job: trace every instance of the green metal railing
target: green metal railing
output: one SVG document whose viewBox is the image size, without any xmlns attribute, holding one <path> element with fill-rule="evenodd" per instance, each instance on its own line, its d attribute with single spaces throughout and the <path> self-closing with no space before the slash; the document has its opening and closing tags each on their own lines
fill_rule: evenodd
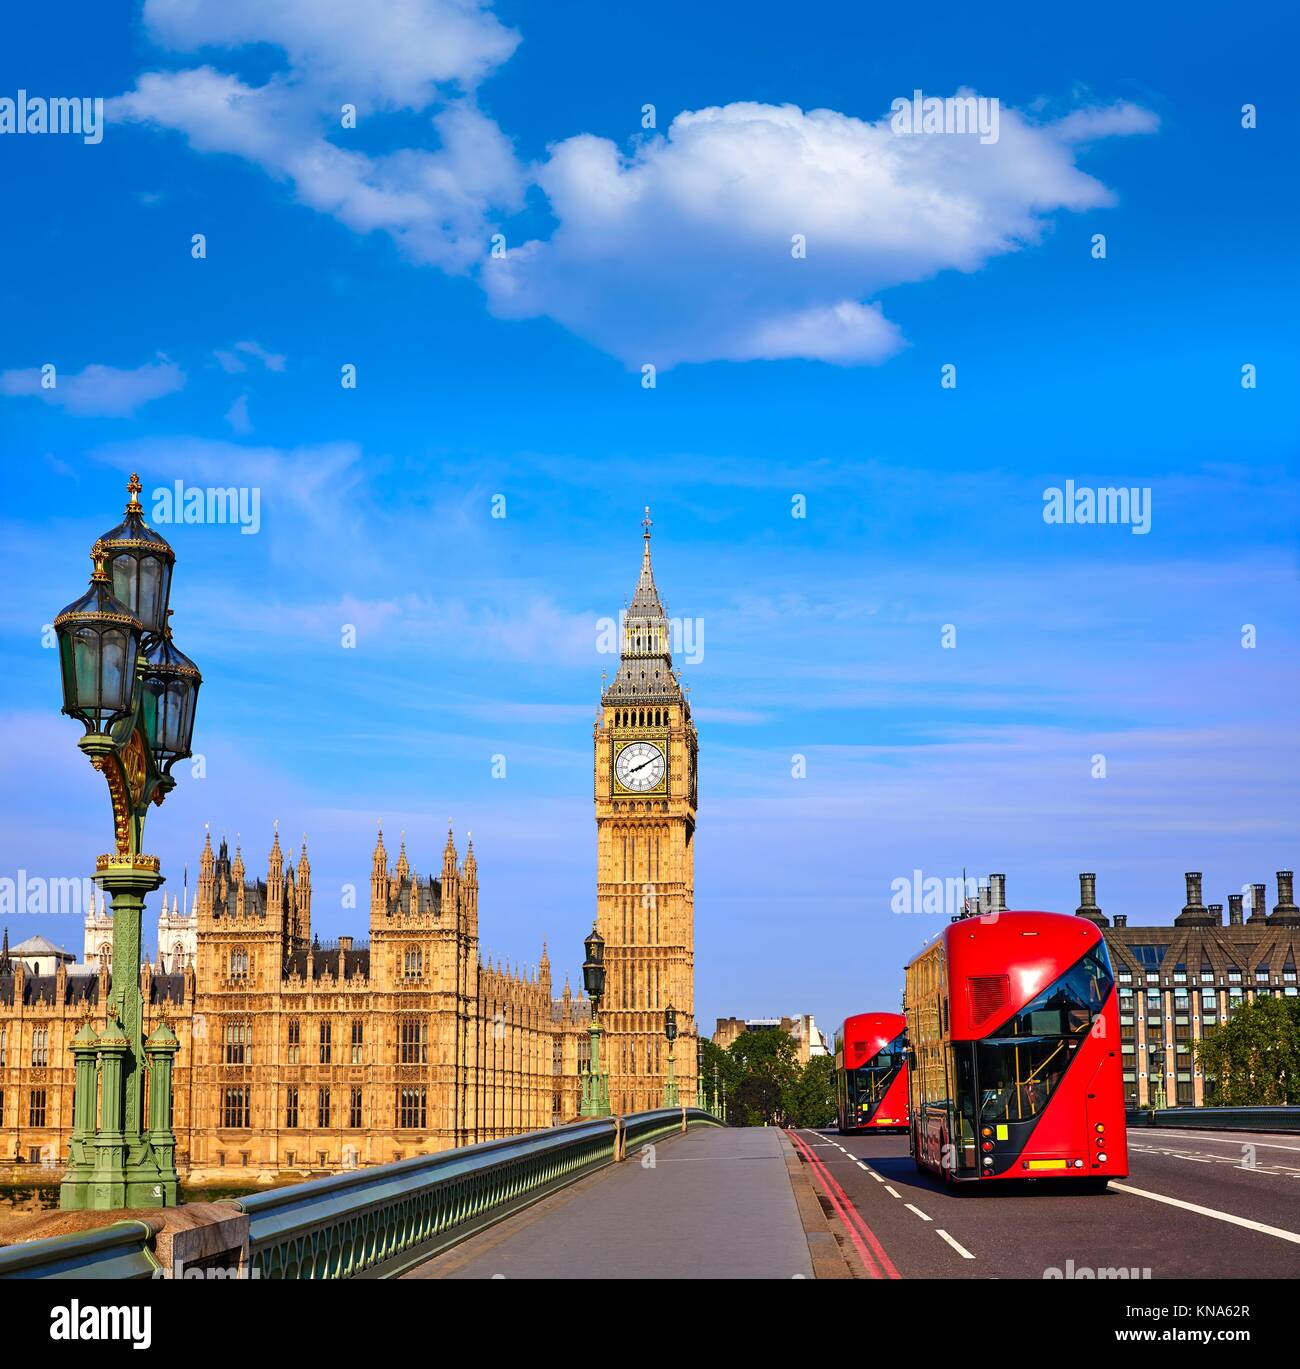
<svg viewBox="0 0 1300 1369">
<path fill-rule="evenodd" d="M 1142 1127 L 1271 1132 L 1300 1132 L 1300 1107 L 1288 1106 L 1263 1107 L 1197 1107 L 1129 1110 L 1125 1113 L 1129 1127 Z"/>
<path fill-rule="evenodd" d="M 618 1118 L 599 1118 L 371 1168 L 229 1201 L 250 1216 L 250 1253 L 254 1277 L 274 1279 L 330 1279 L 392 1277 L 596 1169 L 615 1162 L 631 1149 L 694 1124 L 722 1125 L 714 1116 L 697 1108 L 680 1108 Z"/>
<path fill-rule="evenodd" d="M 254 1278 L 301 1279 L 387 1278 L 398 1274 L 590 1172 L 624 1158 L 640 1147 L 696 1124 L 722 1126 L 720 1119 L 701 1109 L 688 1107 L 589 1120 L 333 1176 L 224 1202 L 248 1215 L 251 1273 Z M 91 1231 L 0 1248 L 0 1278 L 150 1278 L 159 1268 L 151 1252 L 152 1230 L 140 1221 L 123 1221 Z"/>
<path fill-rule="evenodd" d="M 159 1268 L 150 1251 L 153 1231 L 141 1221 L 125 1220 L 108 1226 L 74 1234 L 20 1243 L 0 1249 L 0 1279 L 101 1279 L 128 1280 L 152 1278 Z"/>
</svg>

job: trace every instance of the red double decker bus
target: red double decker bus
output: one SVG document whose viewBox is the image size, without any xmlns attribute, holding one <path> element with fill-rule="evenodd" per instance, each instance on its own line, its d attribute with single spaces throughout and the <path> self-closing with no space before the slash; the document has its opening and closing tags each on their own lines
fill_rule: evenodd
<svg viewBox="0 0 1300 1369">
<path fill-rule="evenodd" d="M 906 1057 L 906 1021 L 901 1013 L 868 1013 L 848 1017 L 835 1035 L 835 1054 L 838 1127 L 840 1134 L 906 1127 L 908 1123 L 908 1073 Z"/>
<path fill-rule="evenodd" d="M 1023 911 L 958 918 L 906 967 L 905 1008 L 911 1052 L 911 1151 L 918 1166 L 934 1170 L 949 1181 L 991 1181 L 1056 1177 L 1098 1190 L 1128 1172 L 1120 1042 L 1114 978 L 1102 936 L 1097 926 L 1079 916 Z"/>
</svg>

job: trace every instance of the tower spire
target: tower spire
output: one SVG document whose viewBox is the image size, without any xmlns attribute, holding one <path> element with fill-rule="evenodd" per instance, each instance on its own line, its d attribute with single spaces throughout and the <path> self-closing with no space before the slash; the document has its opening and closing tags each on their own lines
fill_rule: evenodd
<svg viewBox="0 0 1300 1369">
<path fill-rule="evenodd" d="M 670 700 L 679 696 L 673 675 L 668 620 L 655 583 L 651 555 L 651 518 L 648 504 L 643 519 L 643 554 L 638 580 L 632 597 L 623 614 L 620 667 L 612 683 L 602 693 L 602 703 L 627 701 Z"/>
</svg>

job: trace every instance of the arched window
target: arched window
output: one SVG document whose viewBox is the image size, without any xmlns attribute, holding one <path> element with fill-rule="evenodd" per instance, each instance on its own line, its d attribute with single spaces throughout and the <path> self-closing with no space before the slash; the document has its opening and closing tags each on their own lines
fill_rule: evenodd
<svg viewBox="0 0 1300 1369">
<path fill-rule="evenodd" d="M 242 980 L 247 979 L 249 972 L 249 955 L 246 948 L 237 947 L 231 950 L 230 959 L 230 976 L 232 980 Z"/>
<path fill-rule="evenodd" d="M 405 979 L 418 979 L 422 977 L 423 971 L 423 957 L 421 948 L 417 946 L 408 946 L 404 952 L 403 967 L 403 974 Z"/>
</svg>

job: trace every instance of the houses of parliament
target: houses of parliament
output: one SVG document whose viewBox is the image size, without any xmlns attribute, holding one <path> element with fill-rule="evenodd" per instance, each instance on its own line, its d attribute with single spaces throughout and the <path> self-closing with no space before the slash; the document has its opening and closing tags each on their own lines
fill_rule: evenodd
<svg viewBox="0 0 1300 1369">
<path fill-rule="evenodd" d="M 322 943 L 312 927 L 312 879 L 306 844 L 286 857 L 276 829 L 263 876 L 249 874 L 240 849 L 205 838 L 193 908 L 161 905 L 157 960 L 141 966 L 146 1034 L 164 1018 L 181 1042 L 172 1083 L 178 1170 L 188 1181 L 261 1180 L 376 1164 L 575 1120 L 590 1052 L 591 1002 L 566 982 L 557 995 L 544 942 L 536 969 L 523 971 L 486 963 L 479 948 L 479 873 L 471 841 L 461 857 L 450 831 L 434 872 L 418 873 L 403 839 L 392 861 L 381 830 L 372 853 L 368 937 Z M 694 1095 L 696 1060 L 693 988 L 693 867 L 698 745 L 687 696 L 672 665 L 668 624 L 653 578 L 647 509 L 639 579 L 623 623 L 619 670 L 603 692 L 593 732 L 597 839 L 596 923 L 606 942 L 607 985 L 600 1016 L 613 1112 L 659 1107 L 668 1075 L 663 1013 L 671 1002 L 677 1013 L 676 1075 L 684 1099 Z M 83 961 L 38 937 L 0 952 L 0 1164 L 61 1166 L 67 1155 L 73 1096 L 72 1038 L 84 1020 L 102 1027 L 110 988 L 111 913 L 92 907 L 86 915 Z M 575 944 L 588 929 L 581 923 L 563 932 Z"/>
</svg>

